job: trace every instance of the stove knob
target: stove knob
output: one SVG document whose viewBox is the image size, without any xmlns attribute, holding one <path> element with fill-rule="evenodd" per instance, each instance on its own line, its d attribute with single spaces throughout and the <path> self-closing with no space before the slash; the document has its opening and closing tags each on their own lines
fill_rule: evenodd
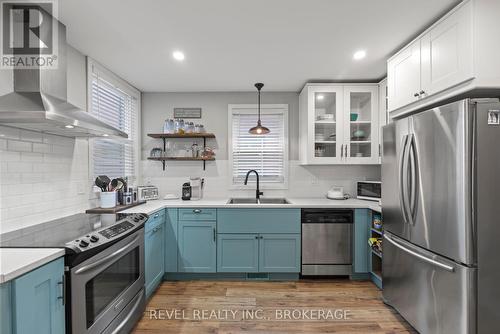
<svg viewBox="0 0 500 334">
<path fill-rule="evenodd" d="M 90 241 L 94 243 L 98 241 L 99 239 L 96 235 L 92 235 L 90 238 Z"/>
<path fill-rule="evenodd" d="M 89 244 L 87 241 L 83 240 L 79 243 L 80 248 L 81 247 L 84 248 L 88 246 Z"/>
</svg>

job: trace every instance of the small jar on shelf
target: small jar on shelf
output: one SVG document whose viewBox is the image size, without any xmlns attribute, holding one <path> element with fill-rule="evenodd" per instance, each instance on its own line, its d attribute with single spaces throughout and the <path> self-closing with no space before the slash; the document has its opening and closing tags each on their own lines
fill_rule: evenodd
<svg viewBox="0 0 500 334">
<path fill-rule="evenodd" d="M 171 119 L 166 119 L 164 124 L 163 133 L 167 134 L 171 134 L 174 133 L 175 129 L 174 121 Z"/>
</svg>

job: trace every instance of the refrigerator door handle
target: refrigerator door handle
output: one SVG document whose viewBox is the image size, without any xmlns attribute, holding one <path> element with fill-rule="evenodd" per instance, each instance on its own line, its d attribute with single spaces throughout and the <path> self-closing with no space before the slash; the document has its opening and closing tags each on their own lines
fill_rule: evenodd
<svg viewBox="0 0 500 334">
<path fill-rule="evenodd" d="M 396 247 L 405 252 L 423 261 L 440 268 L 450 272 L 454 272 L 455 268 L 454 267 L 447 264 L 442 263 L 433 259 L 429 258 L 414 251 L 405 247 L 391 237 L 387 234 L 384 234 L 384 238 Z"/>
<path fill-rule="evenodd" d="M 409 135 L 405 135 L 402 139 L 402 145 L 401 143 L 402 150 L 400 154 L 399 160 L 398 171 L 398 182 L 399 184 L 398 191 L 400 206 L 405 223 L 408 224 L 408 213 L 406 199 L 407 177 L 407 170 L 405 170 L 407 155 L 408 139 Z"/>
<path fill-rule="evenodd" d="M 409 194 L 406 194 L 406 198 L 407 198 L 409 202 L 408 213 L 410 224 L 414 226 L 414 219 L 415 211 L 417 200 L 417 180 L 418 174 L 417 172 L 418 168 L 418 164 L 416 151 L 414 134 L 411 134 L 408 141 L 408 153 L 410 177 L 409 186 Z"/>
</svg>

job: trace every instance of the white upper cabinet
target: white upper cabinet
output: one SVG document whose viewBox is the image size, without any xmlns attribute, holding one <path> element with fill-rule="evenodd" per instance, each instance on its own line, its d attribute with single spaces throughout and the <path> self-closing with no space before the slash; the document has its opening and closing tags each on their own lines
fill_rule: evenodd
<svg viewBox="0 0 500 334">
<path fill-rule="evenodd" d="M 473 10 L 471 2 L 466 2 L 458 6 L 394 56 L 388 60 L 388 107 L 390 112 L 413 104 L 418 107 L 424 101 L 428 101 L 427 98 L 468 81 L 474 78 L 473 47 Z"/>
<path fill-rule="evenodd" d="M 393 110 L 418 100 L 421 89 L 421 43 L 419 39 L 408 46 L 389 61 L 388 66 L 388 98 L 389 110 Z"/>
<path fill-rule="evenodd" d="M 344 86 L 344 147 L 344 162 L 350 164 L 379 164 L 379 122 L 378 99 L 378 85 L 371 86 Z"/>
<path fill-rule="evenodd" d="M 307 84 L 302 91 L 300 97 L 300 142 L 301 148 L 300 153 L 301 163 L 306 164 L 378 164 L 379 128 L 378 93 L 378 85 Z"/>
<path fill-rule="evenodd" d="M 447 88 L 473 78 L 472 29 L 472 4 L 468 3 L 461 8 L 432 28 L 421 39 L 421 83 L 422 89 L 419 93 L 423 97 L 437 93 Z"/>
<path fill-rule="evenodd" d="M 304 144 L 302 152 L 304 155 L 302 160 L 317 164 L 332 164 L 341 163 L 341 156 L 343 153 L 341 146 L 343 135 L 343 87 L 336 85 L 323 85 L 319 86 L 310 86 L 306 87 L 301 95 L 301 103 L 303 103 L 301 110 L 301 125 L 303 128 L 302 140 L 304 140 Z"/>
</svg>

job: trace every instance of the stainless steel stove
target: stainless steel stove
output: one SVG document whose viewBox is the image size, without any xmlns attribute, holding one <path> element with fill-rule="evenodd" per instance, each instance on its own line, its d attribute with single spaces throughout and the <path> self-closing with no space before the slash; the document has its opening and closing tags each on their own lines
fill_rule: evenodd
<svg viewBox="0 0 500 334">
<path fill-rule="evenodd" d="M 144 224 L 149 217 L 145 214 L 113 214 L 99 215 L 77 214 L 52 221 L 26 229 L 21 236 L 1 240 L 0 247 L 65 248 L 65 287 L 66 329 L 66 333 L 128 333 L 142 314 L 145 308 L 144 277 Z"/>
</svg>

